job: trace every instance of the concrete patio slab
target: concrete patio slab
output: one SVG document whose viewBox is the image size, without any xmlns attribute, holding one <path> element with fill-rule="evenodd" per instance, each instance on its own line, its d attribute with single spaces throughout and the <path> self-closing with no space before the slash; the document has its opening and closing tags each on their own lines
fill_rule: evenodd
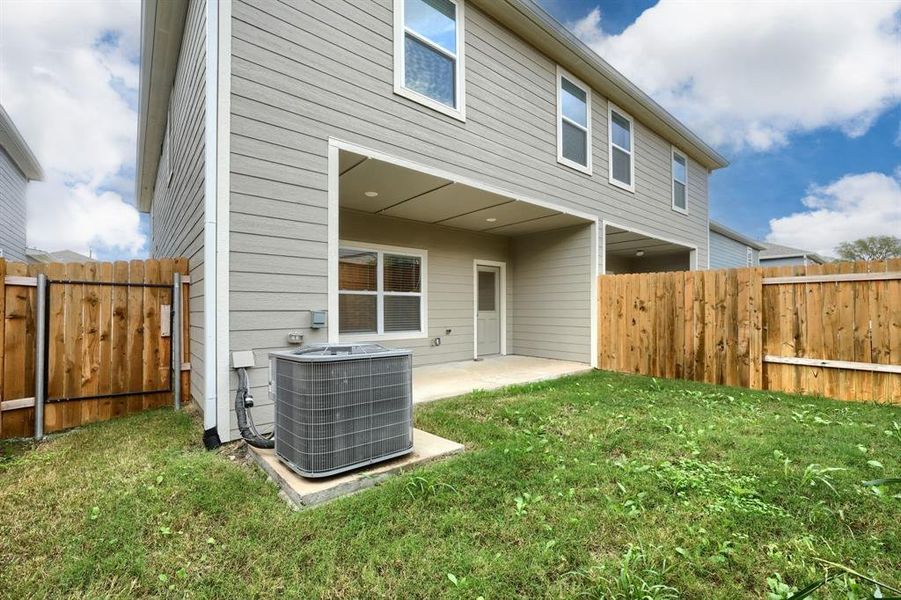
<svg viewBox="0 0 901 600">
<path fill-rule="evenodd" d="M 464 394 L 477 390 L 490 390 L 512 385 L 537 382 L 592 371 L 590 365 L 583 363 L 513 355 L 489 357 L 479 361 L 472 360 L 417 367 L 413 368 L 413 402 L 420 403 Z"/>
<path fill-rule="evenodd" d="M 365 468 L 327 478 L 315 479 L 306 479 L 296 474 L 278 459 L 274 450 L 249 447 L 251 456 L 254 460 L 280 488 L 290 502 L 300 508 L 310 507 L 375 486 L 391 476 L 440 458 L 460 453 L 465 449 L 463 445 L 418 429 L 414 429 L 413 441 L 415 446 L 410 454 Z"/>
</svg>

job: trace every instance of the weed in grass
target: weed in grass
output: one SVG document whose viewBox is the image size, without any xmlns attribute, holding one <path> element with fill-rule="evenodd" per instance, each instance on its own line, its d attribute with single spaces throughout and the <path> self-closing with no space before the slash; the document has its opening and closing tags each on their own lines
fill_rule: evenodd
<svg viewBox="0 0 901 600">
<path fill-rule="evenodd" d="M 837 493 L 833 483 L 831 473 L 848 470 L 847 469 L 838 467 L 824 467 L 818 464 L 815 463 L 807 465 L 800 481 L 801 486 L 815 487 L 819 484 L 825 485 L 835 493 Z"/>
<path fill-rule="evenodd" d="M 411 476 L 405 485 L 406 491 L 410 498 L 414 500 L 432 497 L 443 491 L 448 491 L 456 494 L 460 493 L 452 485 L 438 481 L 434 482 L 423 476 Z"/>
<path fill-rule="evenodd" d="M 515 513 L 518 517 L 522 517 L 528 514 L 531 507 L 543 501 L 543 495 L 535 495 L 525 492 L 513 499 L 514 503 L 514 509 Z"/>
<path fill-rule="evenodd" d="M 785 583 L 779 573 L 775 573 L 766 579 L 767 587 L 767 600 L 788 600 L 798 591 L 797 587 Z"/>
<path fill-rule="evenodd" d="M 566 575 L 583 578 L 593 583 L 593 596 L 620 600 L 671 600 L 679 597 L 679 590 L 663 583 L 670 568 L 665 559 L 658 565 L 654 564 L 641 545 L 629 545 L 613 573 L 608 575 L 606 567 L 602 565 L 570 572 Z"/>
<path fill-rule="evenodd" d="M 707 501 L 706 509 L 711 512 L 724 512 L 733 511 L 743 513 L 780 517 L 788 515 L 782 508 L 761 500 L 757 491 L 758 481 L 755 476 L 735 473 L 732 469 L 715 462 L 703 462 L 691 459 L 683 459 L 674 463 L 667 461 L 660 463 L 653 472 L 664 489 L 686 502 L 702 499 Z"/>
</svg>

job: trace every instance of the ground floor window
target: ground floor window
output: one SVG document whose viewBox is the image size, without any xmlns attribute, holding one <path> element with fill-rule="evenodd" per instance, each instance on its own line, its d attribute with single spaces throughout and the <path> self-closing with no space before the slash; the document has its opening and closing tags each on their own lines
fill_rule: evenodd
<svg viewBox="0 0 901 600">
<path fill-rule="evenodd" d="M 386 335 L 424 334 L 426 327 L 425 322 L 426 304 L 425 279 L 427 255 L 423 250 L 376 246 L 354 243 L 342 243 L 339 249 L 339 333 L 343 335 Z"/>
</svg>

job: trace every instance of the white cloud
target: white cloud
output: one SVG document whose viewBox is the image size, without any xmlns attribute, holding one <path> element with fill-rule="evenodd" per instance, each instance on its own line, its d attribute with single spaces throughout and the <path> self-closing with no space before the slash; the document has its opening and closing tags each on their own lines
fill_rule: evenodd
<svg viewBox="0 0 901 600">
<path fill-rule="evenodd" d="M 899 67 L 898 16 L 901 4 L 898 0 L 873 2 L 723 2 L 689 2 L 662 0 L 618 35 L 604 34 L 601 10 L 596 9 L 572 25 L 573 30 L 605 59 L 715 145 L 764 150 L 787 143 L 790 135 L 823 127 L 838 128 L 850 137 L 863 135 L 882 111 L 901 100 L 901 71 Z"/>
<path fill-rule="evenodd" d="M 901 168 L 891 175 L 875 172 L 847 175 L 825 186 L 811 186 L 802 201 L 807 210 L 769 221 L 770 231 L 766 237 L 766 241 L 814 251 L 827 256 L 834 255 L 834 248 L 840 243 L 874 235 L 898 235 L 901 230 Z"/>
<path fill-rule="evenodd" d="M 139 232 L 139 213 L 118 194 L 110 191 L 100 191 L 87 184 L 76 184 L 70 187 L 53 180 L 35 188 L 29 195 L 29 243 L 35 247 L 51 250 L 61 248 L 72 249 L 85 253 L 91 248 L 116 249 L 123 256 L 134 256 L 141 252 L 145 239 Z M 38 227 L 32 227 L 31 223 L 39 223 Z"/>
<path fill-rule="evenodd" d="M 137 211 L 130 203 L 132 194 L 116 193 L 123 171 L 130 172 L 135 161 L 136 112 L 121 92 L 134 93 L 138 85 L 140 2 L 38 2 L 3 0 L 0 10 L 0 99 L 44 167 L 46 181 L 28 185 L 28 244 L 46 250 L 70 249 L 85 253 L 92 247 L 113 254 L 132 256 L 142 251 L 145 241 Z"/>
</svg>

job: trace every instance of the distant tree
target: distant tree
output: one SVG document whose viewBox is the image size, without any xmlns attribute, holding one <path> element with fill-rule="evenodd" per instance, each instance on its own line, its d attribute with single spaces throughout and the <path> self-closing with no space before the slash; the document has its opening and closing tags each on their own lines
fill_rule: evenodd
<svg viewBox="0 0 901 600">
<path fill-rule="evenodd" d="M 882 236 L 872 236 L 849 242 L 844 242 L 836 246 L 835 250 L 841 260 L 854 261 L 865 260 L 869 262 L 901 257 L 901 238 L 893 236 L 884 235 Z"/>
</svg>

